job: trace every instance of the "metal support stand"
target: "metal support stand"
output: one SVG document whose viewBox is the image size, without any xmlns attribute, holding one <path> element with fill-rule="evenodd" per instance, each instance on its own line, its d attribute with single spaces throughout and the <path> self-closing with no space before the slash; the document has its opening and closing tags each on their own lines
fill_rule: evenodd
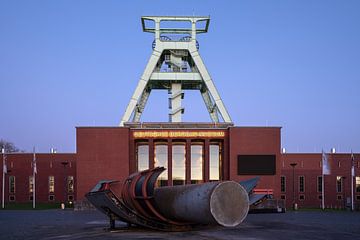
<svg viewBox="0 0 360 240">
<path fill-rule="evenodd" d="M 110 222 L 110 230 L 114 230 L 115 228 L 115 219 L 114 219 L 111 217 L 109 218 Z"/>
</svg>

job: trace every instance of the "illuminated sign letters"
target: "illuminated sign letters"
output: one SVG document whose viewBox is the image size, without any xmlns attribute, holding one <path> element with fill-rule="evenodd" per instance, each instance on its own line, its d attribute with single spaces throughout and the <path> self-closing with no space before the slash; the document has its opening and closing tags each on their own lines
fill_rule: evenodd
<svg viewBox="0 0 360 240">
<path fill-rule="evenodd" d="M 135 131 L 133 134 L 134 138 L 193 138 L 202 137 L 209 138 L 225 137 L 225 132 L 223 131 Z"/>
</svg>

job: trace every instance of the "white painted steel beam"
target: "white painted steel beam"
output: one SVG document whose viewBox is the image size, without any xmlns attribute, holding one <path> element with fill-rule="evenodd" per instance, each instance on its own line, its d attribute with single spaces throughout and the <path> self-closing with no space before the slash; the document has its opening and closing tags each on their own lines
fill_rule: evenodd
<svg viewBox="0 0 360 240">
<path fill-rule="evenodd" d="M 129 121 L 132 114 L 133 114 L 136 107 L 142 94 L 143 93 L 153 71 L 160 57 L 161 53 L 161 52 L 157 51 L 155 48 L 150 58 L 142 76 L 136 88 L 123 116 L 119 125 L 124 127 L 124 123 Z"/>
<path fill-rule="evenodd" d="M 153 81 L 171 81 L 175 80 L 182 81 L 202 81 L 202 78 L 200 74 L 199 73 L 187 72 L 178 72 L 174 73 L 164 72 L 155 72 L 151 74 L 150 80 Z"/>
<path fill-rule="evenodd" d="M 201 58 L 198 52 L 199 51 L 194 51 L 190 53 L 198 69 L 200 74 L 202 77 L 206 87 L 208 89 L 209 93 L 212 97 L 213 98 L 221 116 L 224 121 L 224 122 L 231 123 L 232 121 L 229 114 L 228 113 L 213 82 Z"/>
</svg>

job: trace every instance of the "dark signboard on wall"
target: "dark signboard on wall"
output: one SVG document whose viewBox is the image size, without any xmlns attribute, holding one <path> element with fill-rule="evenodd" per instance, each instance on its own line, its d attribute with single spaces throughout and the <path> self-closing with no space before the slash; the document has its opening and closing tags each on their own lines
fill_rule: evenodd
<svg viewBox="0 0 360 240">
<path fill-rule="evenodd" d="M 238 155 L 238 175 L 275 175 L 276 173 L 276 155 Z"/>
</svg>

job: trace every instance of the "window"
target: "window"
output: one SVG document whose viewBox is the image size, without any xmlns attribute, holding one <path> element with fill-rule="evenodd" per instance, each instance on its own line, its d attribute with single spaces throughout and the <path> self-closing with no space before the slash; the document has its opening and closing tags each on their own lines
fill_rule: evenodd
<svg viewBox="0 0 360 240">
<path fill-rule="evenodd" d="M 186 152 L 184 143 L 174 143 L 172 147 L 172 173 L 173 185 L 181 185 L 185 184 L 185 160 L 186 162 L 185 152 Z"/>
<path fill-rule="evenodd" d="M 16 201 L 15 200 L 15 196 L 14 195 L 10 195 L 9 197 L 9 201 L 12 202 Z"/>
<path fill-rule="evenodd" d="M 167 144 L 162 143 L 158 143 L 155 145 L 154 154 L 154 166 L 157 167 L 161 166 L 166 168 L 166 169 L 163 173 L 159 175 L 158 180 L 158 186 L 163 186 L 167 185 L 168 175 L 167 167 L 168 165 L 168 148 Z"/>
<path fill-rule="evenodd" d="M 322 195 L 318 195 L 318 199 L 321 200 L 322 200 Z"/>
<path fill-rule="evenodd" d="M 54 195 L 49 195 L 49 201 L 54 201 L 55 199 Z"/>
<path fill-rule="evenodd" d="M 357 195 L 356 198 L 356 200 L 360 201 L 360 195 Z"/>
<path fill-rule="evenodd" d="M 356 192 L 360 192 L 360 176 L 356 176 L 355 180 L 356 178 L 356 182 L 355 186 Z"/>
<path fill-rule="evenodd" d="M 317 179 L 317 192 L 322 192 L 322 176 L 318 176 Z"/>
<path fill-rule="evenodd" d="M 305 201 L 305 195 L 301 194 L 300 196 L 299 194 L 299 200 L 303 201 L 304 199 Z"/>
<path fill-rule="evenodd" d="M 191 183 L 198 183 L 202 182 L 203 178 L 203 145 L 201 144 L 194 144 L 196 145 L 191 145 Z"/>
<path fill-rule="evenodd" d="M 341 176 L 337 176 L 336 179 L 336 192 L 340 193 L 341 191 L 342 193 L 342 177 Z"/>
<path fill-rule="evenodd" d="M 342 195 L 337 195 L 337 200 L 342 200 Z"/>
<path fill-rule="evenodd" d="M 29 197 L 29 201 L 33 201 L 33 195 L 30 195 Z"/>
<path fill-rule="evenodd" d="M 74 199 L 73 195 L 68 195 L 68 201 L 70 202 L 74 200 Z"/>
<path fill-rule="evenodd" d="M 282 195 L 279 197 L 283 200 L 285 200 L 286 199 L 286 195 Z"/>
<path fill-rule="evenodd" d="M 33 193 L 33 189 L 34 185 L 33 178 L 34 180 L 33 176 L 29 176 L 29 193 Z"/>
<path fill-rule="evenodd" d="M 48 179 L 48 187 L 49 193 L 54 193 L 54 176 L 49 176 Z"/>
<path fill-rule="evenodd" d="M 299 176 L 299 192 L 305 192 L 305 176 Z"/>
<path fill-rule="evenodd" d="M 209 179 L 212 180 L 220 180 L 221 178 L 221 149 L 219 144 L 211 144 L 209 147 L 209 155 L 210 159 L 209 160 L 210 174 Z"/>
<path fill-rule="evenodd" d="M 137 171 L 142 171 L 148 169 L 149 169 L 149 146 L 146 144 L 139 143 L 137 149 Z"/>
<path fill-rule="evenodd" d="M 281 176 L 281 192 L 286 192 L 286 177 L 285 176 Z"/>
<path fill-rule="evenodd" d="M 67 189 L 68 193 L 73 193 L 74 191 L 74 177 L 72 176 L 68 176 L 67 179 Z"/>
<path fill-rule="evenodd" d="M 14 194 L 15 192 L 15 176 L 9 176 L 9 193 Z"/>
</svg>

